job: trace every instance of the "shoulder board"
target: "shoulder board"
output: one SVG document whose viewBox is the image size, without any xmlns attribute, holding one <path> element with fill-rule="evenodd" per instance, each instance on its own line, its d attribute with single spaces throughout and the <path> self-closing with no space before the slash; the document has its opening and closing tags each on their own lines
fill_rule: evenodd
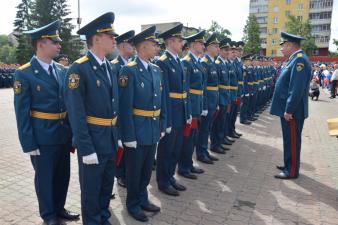
<svg viewBox="0 0 338 225">
<path fill-rule="evenodd" d="M 90 59 L 86 56 L 84 56 L 80 58 L 75 61 L 75 63 L 81 64 L 89 60 Z"/>
<path fill-rule="evenodd" d="M 132 61 L 128 63 L 127 66 L 130 67 L 137 65 L 137 62 L 136 61 Z"/>
<path fill-rule="evenodd" d="M 118 59 L 116 58 L 110 62 L 113 64 L 115 64 L 119 63 Z"/>
<path fill-rule="evenodd" d="M 209 60 L 205 57 L 203 57 L 201 61 L 207 63 L 208 61 Z"/>
<path fill-rule="evenodd" d="M 159 66 L 153 63 L 150 63 L 151 65 L 157 68 L 161 68 Z"/>
<path fill-rule="evenodd" d="M 183 60 L 190 61 L 191 59 L 189 55 L 186 55 L 183 59 Z"/>
<path fill-rule="evenodd" d="M 220 64 L 221 63 L 220 60 L 217 59 L 215 62 L 216 64 Z"/>
<path fill-rule="evenodd" d="M 303 54 L 302 53 L 298 53 L 297 56 L 298 57 L 303 57 Z"/>
<path fill-rule="evenodd" d="M 62 69 L 68 68 L 63 65 L 59 63 L 55 62 L 56 65 Z"/>
<path fill-rule="evenodd" d="M 31 66 L 31 63 L 29 62 L 19 67 L 18 70 L 23 70 Z"/>
<path fill-rule="evenodd" d="M 167 59 L 167 57 L 164 53 L 159 59 L 161 61 L 163 61 Z"/>
</svg>

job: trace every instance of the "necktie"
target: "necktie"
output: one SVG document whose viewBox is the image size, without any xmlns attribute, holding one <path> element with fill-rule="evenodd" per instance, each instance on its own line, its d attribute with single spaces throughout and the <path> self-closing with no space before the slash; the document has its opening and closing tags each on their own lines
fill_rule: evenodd
<svg viewBox="0 0 338 225">
<path fill-rule="evenodd" d="M 49 69 L 49 75 L 53 77 L 56 82 L 58 83 L 58 79 L 56 75 L 53 70 L 53 68 L 50 64 L 48 71 Z"/>
<path fill-rule="evenodd" d="M 152 72 L 150 64 L 148 64 L 148 68 L 147 69 L 149 73 L 153 73 Z"/>
<path fill-rule="evenodd" d="M 101 67 L 105 73 L 107 77 L 110 84 L 111 86 L 111 81 L 109 73 L 106 66 L 106 63 L 102 63 L 101 66 Z"/>
</svg>

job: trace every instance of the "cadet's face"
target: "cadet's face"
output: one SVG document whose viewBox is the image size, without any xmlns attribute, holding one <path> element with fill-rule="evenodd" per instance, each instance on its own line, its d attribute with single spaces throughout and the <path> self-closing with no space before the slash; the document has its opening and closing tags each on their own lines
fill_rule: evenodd
<svg viewBox="0 0 338 225">
<path fill-rule="evenodd" d="M 105 52 L 107 54 L 111 54 L 113 52 L 116 47 L 116 41 L 114 36 L 112 35 L 103 33 L 103 34 L 99 36 L 99 42 L 101 47 Z"/>
<path fill-rule="evenodd" d="M 194 42 L 192 46 L 197 53 L 198 54 L 202 54 L 204 53 L 204 49 L 205 49 L 204 43 L 200 42 Z"/>
<path fill-rule="evenodd" d="M 38 43 L 39 47 L 40 48 L 44 55 L 52 59 L 59 55 L 61 48 L 60 42 L 56 42 L 49 39 L 45 39 L 42 41 Z"/>
<path fill-rule="evenodd" d="M 125 42 L 124 44 L 123 42 L 123 46 L 125 53 L 129 56 L 130 56 L 134 54 L 134 46 L 131 44 L 127 42 Z"/>
<path fill-rule="evenodd" d="M 234 59 L 236 58 L 236 50 L 234 49 L 230 49 L 229 54 L 229 58 L 233 60 Z"/>
<path fill-rule="evenodd" d="M 284 42 L 281 46 L 281 50 L 282 54 L 286 57 L 289 57 L 291 54 L 291 43 L 289 42 Z"/>
<path fill-rule="evenodd" d="M 211 56 L 215 56 L 219 54 L 219 44 L 212 44 L 208 46 L 208 52 Z"/>
<path fill-rule="evenodd" d="M 158 52 L 158 44 L 155 42 L 151 41 L 148 41 L 144 42 L 144 47 L 145 55 L 149 58 L 147 59 L 151 59 L 155 57 Z"/>
<path fill-rule="evenodd" d="M 226 59 L 228 56 L 228 52 L 225 48 L 221 48 L 223 49 L 220 49 L 220 56 L 224 59 Z"/>
<path fill-rule="evenodd" d="M 177 54 L 182 51 L 183 43 L 183 39 L 178 37 L 174 37 L 171 39 L 172 43 L 172 47 L 174 51 L 177 51 L 174 53 L 178 53 Z"/>
</svg>

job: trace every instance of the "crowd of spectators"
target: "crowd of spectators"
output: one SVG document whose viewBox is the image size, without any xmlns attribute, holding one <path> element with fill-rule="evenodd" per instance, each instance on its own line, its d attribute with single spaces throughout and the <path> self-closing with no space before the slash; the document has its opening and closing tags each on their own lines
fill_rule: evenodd
<svg viewBox="0 0 338 225">
<path fill-rule="evenodd" d="M 0 63 L 0 88 L 9 88 L 13 86 L 14 75 L 15 71 L 19 66 L 19 64 L 6 64 Z"/>
</svg>

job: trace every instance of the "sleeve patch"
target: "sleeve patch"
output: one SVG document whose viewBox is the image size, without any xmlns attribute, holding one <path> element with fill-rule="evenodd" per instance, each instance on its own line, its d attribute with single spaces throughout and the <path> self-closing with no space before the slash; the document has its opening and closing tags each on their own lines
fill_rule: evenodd
<svg viewBox="0 0 338 225">
<path fill-rule="evenodd" d="M 68 88 L 70 89 L 74 89 L 78 88 L 80 80 L 80 76 L 77 74 L 70 74 L 68 78 Z"/>
<path fill-rule="evenodd" d="M 297 71 L 299 72 L 303 70 L 304 66 L 304 64 L 302 63 L 297 63 L 296 66 Z"/>
<path fill-rule="evenodd" d="M 124 75 L 121 75 L 119 78 L 119 86 L 123 88 L 127 86 L 128 84 L 128 76 Z"/>
<path fill-rule="evenodd" d="M 17 95 L 21 93 L 22 91 L 22 86 L 21 82 L 17 80 L 18 81 L 15 81 L 13 85 L 14 93 Z"/>
</svg>

